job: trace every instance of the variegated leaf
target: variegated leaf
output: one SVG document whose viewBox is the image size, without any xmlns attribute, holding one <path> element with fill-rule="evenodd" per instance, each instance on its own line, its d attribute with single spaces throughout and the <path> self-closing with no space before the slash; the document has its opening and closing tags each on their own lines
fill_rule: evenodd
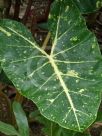
<svg viewBox="0 0 102 136">
<path fill-rule="evenodd" d="M 100 96 L 102 88 L 101 89 L 102 77 L 102 60 L 98 45 L 95 36 L 90 32 L 86 29 L 85 23 L 80 15 L 79 11 L 72 2 L 71 0 L 55 0 L 55 2 L 53 3 L 49 17 L 48 25 L 51 36 L 53 43 L 50 56 L 39 47 L 33 39 L 30 32 L 21 24 L 14 21 L 4 20 L 0 22 L 0 54 L 1 64 L 3 69 L 9 78 L 14 84 L 19 91 L 21 91 L 21 94 L 32 100 L 38 107 L 41 113 L 47 118 L 58 123 L 61 126 L 65 128 L 78 131 L 82 131 L 88 127 L 95 119 L 97 115 L 97 111 L 101 100 Z"/>
</svg>

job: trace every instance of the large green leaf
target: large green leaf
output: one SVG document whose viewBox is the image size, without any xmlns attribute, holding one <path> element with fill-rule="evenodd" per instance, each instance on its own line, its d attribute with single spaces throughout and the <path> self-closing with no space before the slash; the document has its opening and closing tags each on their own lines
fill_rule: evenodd
<svg viewBox="0 0 102 136">
<path fill-rule="evenodd" d="M 102 6 L 102 0 L 83 0 L 85 1 L 81 0 L 71 0 L 74 1 L 74 2 L 81 12 L 82 13 L 86 14 L 87 13 L 94 12 L 95 11 Z"/>
<path fill-rule="evenodd" d="M 33 39 L 30 32 L 22 25 L 16 22 L 7 20 L 0 21 L 0 57 L 2 67 L 5 72 L 9 78 L 14 84 L 18 90 L 20 90 L 23 95 L 35 102 L 39 109 L 42 114 L 47 118 L 58 123 L 62 127 L 74 130 L 81 131 L 85 129 L 95 120 L 101 99 L 100 96 L 102 88 L 101 84 L 102 82 L 102 60 L 98 45 L 95 38 L 93 34 L 88 31 L 83 20 L 80 15 L 79 11 L 73 4 L 71 0 L 55 0 L 52 6 L 51 11 L 49 18 L 48 25 L 51 35 L 53 44 L 50 56 L 38 46 Z"/>
</svg>

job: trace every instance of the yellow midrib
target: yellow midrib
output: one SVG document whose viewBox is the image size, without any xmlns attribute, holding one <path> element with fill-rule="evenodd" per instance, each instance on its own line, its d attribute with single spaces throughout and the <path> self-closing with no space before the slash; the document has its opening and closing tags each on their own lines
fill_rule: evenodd
<svg viewBox="0 0 102 136">
<path fill-rule="evenodd" d="M 53 56 L 49 56 L 49 60 L 55 72 L 55 73 L 57 76 L 60 82 L 62 87 L 63 87 L 63 90 L 65 93 L 69 102 L 74 114 L 78 127 L 78 128 L 80 132 L 80 126 L 76 112 L 76 110 L 70 95 L 69 92 L 69 90 L 66 85 L 63 79 L 57 66 L 55 63 L 53 58 L 51 57 Z"/>
</svg>

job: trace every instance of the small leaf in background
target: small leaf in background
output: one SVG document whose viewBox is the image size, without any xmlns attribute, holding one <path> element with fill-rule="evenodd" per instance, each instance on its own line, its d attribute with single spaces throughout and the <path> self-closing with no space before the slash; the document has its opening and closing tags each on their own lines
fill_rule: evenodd
<svg viewBox="0 0 102 136">
<path fill-rule="evenodd" d="M 95 122 L 102 122 L 102 103 L 101 101 L 100 107 L 97 114 L 97 118 L 96 118 Z"/>
<path fill-rule="evenodd" d="M 79 9 L 81 12 L 81 13 L 85 14 L 93 12 L 100 8 L 102 5 L 102 0 L 83 0 L 85 1 L 81 0 L 73 0 L 75 4 Z"/>
<path fill-rule="evenodd" d="M 102 111 L 98 111 L 97 117 L 95 121 L 98 122 L 102 122 Z"/>
<path fill-rule="evenodd" d="M 19 132 L 21 136 L 29 136 L 29 128 L 27 118 L 24 111 L 23 110 L 20 103 L 19 103 L 15 101 L 14 103 L 13 101 L 13 110 L 15 117 L 18 127 Z"/>
<path fill-rule="evenodd" d="M 1 65 L 0 64 L 0 74 L 2 70 Z"/>
<path fill-rule="evenodd" d="M 7 135 L 12 136 L 16 136 L 14 135 L 19 136 L 21 136 L 19 134 L 13 126 L 11 125 L 0 121 L 0 132 L 1 132 Z"/>
</svg>

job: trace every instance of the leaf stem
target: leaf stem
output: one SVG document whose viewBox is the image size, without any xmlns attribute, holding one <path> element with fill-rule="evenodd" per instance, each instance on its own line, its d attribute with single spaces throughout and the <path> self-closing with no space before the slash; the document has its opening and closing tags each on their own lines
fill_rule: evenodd
<svg viewBox="0 0 102 136">
<path fill-rule="evenodd" d="M 50 39 L 51 35 L 51 33 L 49 31 L 43 43 L 42 48 L 44 50 L 45 50 Z"/>
</svg>

